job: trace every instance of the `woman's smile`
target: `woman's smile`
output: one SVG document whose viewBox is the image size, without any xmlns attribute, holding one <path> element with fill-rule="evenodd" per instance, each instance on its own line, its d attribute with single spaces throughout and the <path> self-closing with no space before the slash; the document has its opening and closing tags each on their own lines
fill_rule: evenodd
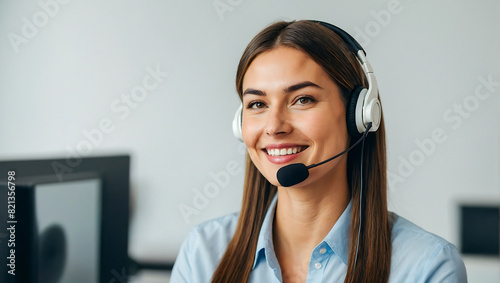
<svg viewBox="0 0 500 283">
<path fill-rule="evenodd" d="M 309 147 L 304 145 L 284 144 L 273 144 L 269 145 L 261 150 L 266 154 L 269 161 L 275 164 L 282 164 L 290 162 L 299 156 L 301 152 L 302 152 Z"/>
</svg>

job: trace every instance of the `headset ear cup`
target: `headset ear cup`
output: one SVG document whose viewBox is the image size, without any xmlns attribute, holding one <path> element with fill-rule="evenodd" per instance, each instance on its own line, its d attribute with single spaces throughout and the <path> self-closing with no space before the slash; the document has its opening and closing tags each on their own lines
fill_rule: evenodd
<svg viewBox="0 0 500 283">
<path fill-rule="evenodd" d="M 241 130 L 242 122 L 242 110 L 243 106 L 241 103 L 238 109 L 235 114 L 233 121 L 233 126 L 232 124 L 233 130 L 233 134 L 239 141 L 243 142 L 242 133 L 242 128 Z"/>
<path fill-rule="evenodd" d="M 348 132 L 352 139 L 356 140 L 361 137 L 361 133 L 358 131 L 356 123 L 356 110 L 358 99 L 360 94 L 364 88 L 361 86 L 357 86 L 351 93 L 349 100 L 346 106 L 346 115 L 347 128 Z"/>
</svg>

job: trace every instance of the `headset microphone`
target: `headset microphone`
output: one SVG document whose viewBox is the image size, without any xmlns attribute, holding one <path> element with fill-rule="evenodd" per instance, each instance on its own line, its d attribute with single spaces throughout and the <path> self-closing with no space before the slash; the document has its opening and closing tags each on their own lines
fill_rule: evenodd
<svg viewBox="0 0 500 283">
<path fill-rule="evenodd" d="M 281 186 L 286 187 L 290 187 L 300 183 L 304 181 L 308 178 L 309 174 L 309 169 L 313 168 L 333 160 L 342 155 L 348 152 L 358 145 L 361 141 L 365 139 L 372 125 L 368 122 L 368 127 L 360 138 L 351 146 L 342 152 L 328 159 L 316 164 L 312 164 L 308 166 L 302 163 L 296 163 L 285 166 L 279 169 L 277 173 L 277 179 Z"/>
</svg>

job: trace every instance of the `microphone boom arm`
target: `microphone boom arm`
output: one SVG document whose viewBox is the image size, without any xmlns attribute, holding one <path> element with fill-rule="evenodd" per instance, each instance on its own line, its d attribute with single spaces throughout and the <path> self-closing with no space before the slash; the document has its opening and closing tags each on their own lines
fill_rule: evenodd
<svg viewBox="0 0 500 283">
<path fill-rule="evenodd" d="M 310 169 L 328 162 L 336 158 L 349 151 L 358 145 L 361 141 L 365 139 L 369 131 L 372 126 L 372 123 L 370 122 L 367 127 L 361 138 L 360 138 L 351 146 L 342 152 L 330 158 L 319 163 L 308 165 L 310 166 L 306 166 L 307 169 Z"/>
</svg>

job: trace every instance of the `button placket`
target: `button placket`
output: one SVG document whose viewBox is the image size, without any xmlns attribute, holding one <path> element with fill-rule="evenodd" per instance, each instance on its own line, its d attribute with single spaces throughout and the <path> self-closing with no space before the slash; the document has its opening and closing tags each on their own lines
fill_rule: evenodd
<svg viewBox="0 0 500 283">
<path fill-rule="evenodd" d="M 326 243 L 323 243 L 323 244 L 316 248 L 317 249 L 312 253 L 316 255 L 311 258 L 312 264 L 313 262 L 312 266 L 313 266 L 315 270 L 319 270 L 323 268 L 324 268 L 325 260 L 326 262 L 329 257 L 327 250 L 328 251 L 327 246 L 326 248 Z"/>
</svg>

